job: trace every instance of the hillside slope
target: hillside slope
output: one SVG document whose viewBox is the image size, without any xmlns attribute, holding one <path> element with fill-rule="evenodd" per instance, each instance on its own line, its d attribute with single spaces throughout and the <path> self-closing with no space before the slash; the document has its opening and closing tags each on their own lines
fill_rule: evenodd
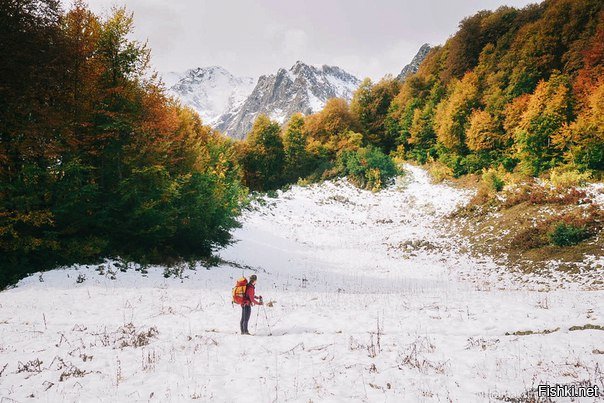
<svg viewBox="0 0 604 403">
<path fill-rule="evenodd" d="M 457 32 L 448 39 L 444 45 L 433 47 L 415 73 L 407 77 L 398 95 L 389 106 L 387 117 L 390 123 L 381 135 L 389 136 L 396 132 L 399 155 L 421 162 L 437 160 L 447 166 L 455 177 L 470 173 L 481 172 L 484 168 L 501 166 L 508 170 L 536 177 L 556 167 L 592 172 L 598 178 L 604 171 L 604 83 L 604 2 L 597 0 L 548 0 L 519 9 L 505 6 L 493 11 L 481 11 L 461 21 Z"/>
<path fill-rule="evenodd" d="M 258 200 L 244 216 L 243 227 L 234 233 L 238 242 L 220 252 L 224 263 L 206 270 L 202 265 L 175 276 L 157 266 L 144 273 L 120 270 L 111 261 L 101 266 L 67 268 L 29 277 L 13 289 L 0 293 L 0 397 L 21 401 L 30 398 L 49 401 L 131 400 L 298 401 L 342 400 L 361 401 L 484 401 L 490 399 L 517 399 L 540 383 L 602 383 L 603 352 L 601 347 L 604 290 L 582 291 L 580 283 L 548 292 L 532 292 L 529 285 L 510 282 L 493 261 L 475 259 L 462 252 L 463 242 L 447 233 L 445 217 L 472 195 L 445 185 L 432 185 L 425 171 L 407 165 L 407 175 L 379 194 L 360 190 L 343 180 L 279 192 L 278 198 Z M 258 274 L 257 290 L 271 306 L 253 309 L 250 327 L 253 337 L 237 335 L 240 309 L 230 305 L 230 290 L 239 275 Z M 604 266 L 602 259 L 591 264 Z"/>
</svg>

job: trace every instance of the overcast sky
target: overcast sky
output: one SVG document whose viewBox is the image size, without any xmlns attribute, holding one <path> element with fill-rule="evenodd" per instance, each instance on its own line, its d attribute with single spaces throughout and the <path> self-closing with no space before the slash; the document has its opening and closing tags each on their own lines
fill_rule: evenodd
<svg viewBox="0 0 604 403">
<path fill-rule="evenodd" d="M 152 50 L 152 64 L 159 72 L 182 71 L 193 67 L 219 65 L 236 75 L 254 77 L 275 72 L 280 67 L 290 67 L 298 60 L 313 64 L 338 65 L 360 78 L 367 77 L 378 79 L 387 73 L 396 74 L 409 62 L 423 43 L 441 44 L 455 32 L 461 19 L 483 9 L 495 9 L 502 5 L 521 7 L 536 1 L 517 0 L 297 0 L 89 0 L 90 7 L 97 12 L 106 12 L 114 5 L 124 5 L 135 14 L 135 38 L 148 41 Z"/>
</svg>

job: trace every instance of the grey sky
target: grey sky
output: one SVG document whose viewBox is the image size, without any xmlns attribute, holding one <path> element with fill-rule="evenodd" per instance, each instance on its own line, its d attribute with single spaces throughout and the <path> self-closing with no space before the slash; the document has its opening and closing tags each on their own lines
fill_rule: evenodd
<svg viewBox="0 0 604 403">
<path fill-rule="evenodd" d="M 502 5 L 521 7 L 536 1 L 522 0 L 376 0 L 370 1 L 350 0 L 133 0 L 89 0 L 90 7 L 97 12 L 106 12 L 113 5 L 126 5 L 135 15 L 135 38 L 148 41 L 152 49 L 152 65 L 159 71 L 182 71 L 192 67 L 219 65 L 237 75 L 257 76 L 274 72 L 280 67 L 289 67 L 299 60 L 312 64 L 337 65 L 361 78 L 366 77 L 377 79 L 388 73 L 397 74 L 404 65 L 408 63 L 423 43 L 440 44 L 455 32 L 461 19 L 483 9 L 495 9 Z"/>
</svg>

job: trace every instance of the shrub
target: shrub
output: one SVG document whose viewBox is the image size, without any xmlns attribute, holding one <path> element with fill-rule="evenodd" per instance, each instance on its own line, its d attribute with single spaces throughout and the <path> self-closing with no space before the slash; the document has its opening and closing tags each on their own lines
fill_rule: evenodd
<svg viewBox="0 0 604 403">
<path fill-rule="evenodd" d="M 577 244 L 588 237 L 589 233 L 585 227 L 580 227 L 562 222 L 561 222 L 556 225 L 552 231 L 547 234 L 550 243 L 556 246 L 569 246 Z"/>
<path fill-rule="evenodd" d="M 550 180 L 551 184 L 557 188 L 563 188 L 565 189 L 573 187 L 582 186 L 586 184 L 591 178 L 590 172 L 580 172 L 576 170 L 572 170 L 564 172 L 560 170 L 555 169 L 550 172 Z"/>
<path fill-rule="evenodd" d="M 528 228 L 520 231 L 514 236 L 511 242 L 511 246 L 517 248 L 526 250 L 541 247 L 546 245 L 548 241 L 546 237 L 544 237 L 545 228 L 547 224 L 542 222 L 537 224 L 537 226 Z"/>
<path fill-rule="evenodd" d="M 352 183 L 359 187 L 374 191 L 381 189 L 387 182 L 390 179 L 398 173 L 398 171 L 392 159 L 377 148 L 369 146 L 354 151 L 350 150 L 340 152 L 336 165 L 337 172 L 341 175 L 346 175 Z"/>
<path fill-rule="evenodd" d="M 543 205 L 547 204 L 564 205 L 574 205 L 590 203 L 587 193 L 583 190 L 579 190 L 575 188 L 571 188 L 567 191 L 561 192 L 555 189 L 548 189 L 536 183 L 528 183 L 520 186 L 514 191 L 507 192 L 507 197 L 503 205 L 506 209 L 524 202 L 533 205 Z"/>
<path fill-rule="evenodd" d="M 500 192 L 503 188 L 505 184 L 503 177 L 505 174 L 502 168 L 498 169 L 491 168 L 483 171 L 482 178 L 478 186 L 477 192 L 470 202 L 470 205 L 483 205 L 492 200 L 495 193 Z"/>
<path fill-rule="evenodd" d="M 544 246 L 548 244 L 559 246 L 571 246 L 599 233 L 604 228 L 604 213 L 598 204 L 591 203 L 585 208 L 581 208 L 576 211 L 563 213 L 546 219 L 537 221 L 534 226 L 519 231 L 513 238 L 511 242 L 512 246 L 523 249 L 530 249 Z"/>
<path fill-rule="evenodd" d="M 463 173 L 476 173 L 491 165 L 491 161 L 489 161 L 488 156 L 484 153 L 479 153 L 481 154 L 475 153 L 477 154 L 470 154 L 460 159 L 460 163 L 463 168 Z"/>
<path fill-rule="evenodd" d="M 482 180 L 485 184 L 488 189 L 495 192 L 498 192 L 502 190 L 505 184 L 503 178 L 503 174 L 499 171 L 493 168 L 488 168 L 490 169 L 484 171 L 482 176 Z"/>
<path fill-rule="evenodd" d="M 456 178 L 468 173 L 467 167 L 465 164 L 465 159 L 459 155 L 451 153 L 444 153 L 439 156 L 438 160 L 447 166 L 451 169 L 454 177 Z"/>
<path fill-rule="evenodd" d="M 435 183 L 439 183 L 445 180 L 445 179 L 449 179 L 453 177 L 453 170 L 446 165 L 437 161 L 433 163 L 428 167 L 428 171 L 432 178 Z"/>
<path fill-rule="evenodd" d="M 469 205 L 472 206 L 478 206 L 483 205 L 487 203 L 491 200 L 492 200 L 492 196 L 491 193 L 484 183 L 481 183 L 478 187 L 477 191 L 473 198 L 470 200 Z"/>
</svg>

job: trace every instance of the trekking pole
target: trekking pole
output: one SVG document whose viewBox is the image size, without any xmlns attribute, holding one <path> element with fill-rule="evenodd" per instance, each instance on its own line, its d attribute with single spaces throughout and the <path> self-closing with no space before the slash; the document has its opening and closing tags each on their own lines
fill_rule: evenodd
<svg viewBox="0 0 604 403">
<path fill-rule="evenodd" d="M 272 336 L 272 332 L 270 326 L 268 318 L 264 304 L 262 304 L 263 311 L 266 319 L 268 330 L 269 328 L 269 336 Z"/>
<path fill-rule="evenodd" d="M 258 332 L 257 331 L 257 327 L 259 314 L 259 309 L 257 309 L 257 313 L 255 325 L 254 329 L 254 333 Z"/>
</svg>

